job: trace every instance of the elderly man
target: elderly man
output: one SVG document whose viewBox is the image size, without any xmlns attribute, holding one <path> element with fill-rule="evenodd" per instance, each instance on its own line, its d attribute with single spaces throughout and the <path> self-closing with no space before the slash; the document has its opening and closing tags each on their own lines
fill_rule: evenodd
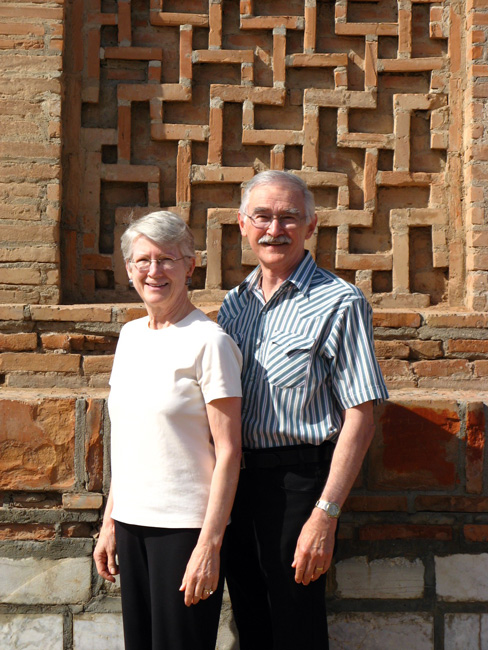
<svg viewBox="0 0 488 650">
<path fill-rule="evenodd" d="M 260 265 L 237 287 L 226 296 L 219 315 L 219 323 L 237 342 L 244 356 L 242 426 L 244 452 L 240 481 L 229 531 L 229 562 L 227 579 L 242 650 L 326 650 L 328 646 L 324 575 L 331 563 L 339 514 L 360 468 L 374 432 L 372 403 L 388 396 L 374 353 L 370 307 L 360 290 L 329 272 L 318 268 L 303 245 L 317 227 L 313 196 L 301 179 L 286 172 L 270 171 L 257 174 L 247 185 L 238 216 L 241 233 L 247 237 Z"/>
</svg>

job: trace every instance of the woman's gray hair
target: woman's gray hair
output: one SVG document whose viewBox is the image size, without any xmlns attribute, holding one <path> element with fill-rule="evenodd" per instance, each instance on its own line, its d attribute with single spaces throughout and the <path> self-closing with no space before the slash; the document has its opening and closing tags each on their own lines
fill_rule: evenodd
<svg viewBox="0 0 488 650">
<path fill-rule="evenodd" d="M 126 262 L 130 260 L 132 256 L 133 245 L 136 239 L 140 236 L 144 236 L 160 246 L 173 245 L 177 246 L 182 256 L 189 257 L 195 257 L 195 248 L 193 235 L 187 224 L 177 215 L 169 211 L 155 211 L 140 218 L 130 224 L 121 237 L 121 246 L 123 257 Z"/>
<path fill-rule="evenodd" d="M 273 170 L 269 170 L 256 174 L 247 184 L 241 202 L 240 211 L 244 217 L 247 212 L 250 195 L 253 189 L 260 185 L 269 185 L 273 184 L 289 186 L 292 189 L 301 192 L 304 200 L 305 208 L 305 217 L 307 223 L 311 221 L 315 213 L 315 203 L 313 194 L 308 188 L 305 182 L 299 177 L 288 172 Z"/>
</svg>

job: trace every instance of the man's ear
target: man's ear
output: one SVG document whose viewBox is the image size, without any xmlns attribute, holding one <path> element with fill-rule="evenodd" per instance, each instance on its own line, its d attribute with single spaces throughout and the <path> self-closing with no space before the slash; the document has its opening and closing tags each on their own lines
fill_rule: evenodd
<svg viewBox="0 0 488 650">
<path fill-rule="evenodd" d="M 309 239 L 313 234 L 315 230 L 317 223 L 317 215 L 315 212 L 312 219 L 307 225 L 307 229 L 305 239 Z"/>
<path fill-rule="evenodd" d="M 247 236 L 246 227 L 246 217 L 240 214 L 242 213 L 238 212 L 238 220 L 241 233 L 242 236 Z"/>
</svg>

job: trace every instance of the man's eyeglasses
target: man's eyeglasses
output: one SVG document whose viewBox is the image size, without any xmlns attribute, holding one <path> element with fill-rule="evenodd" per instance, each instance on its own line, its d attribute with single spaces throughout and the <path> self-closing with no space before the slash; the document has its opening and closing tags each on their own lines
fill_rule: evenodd
<svg viewBox="0 0 488 650">
<path fill-rule="evenodd" d="M 176 266 L 176 262 L 182 259 L 187 256 L 183 256 L 179 258 L 168 258 L 170 257 L 154 259 L 144 258 L 136 260 L 130 260 L 130 264 L 134 265 L 138 271 L 144 273 L 149 271 L 152 263 L 154 263 L 164 271 L 168 271 L 174 269 Z"/>
<path fill-rule="evenodd" d="M 292 230 L 298 228 L 303 222 L 303 218 L 296 214 L 292 213 L 284 213 L 279 215 L 275 215 L 268 213 L 261 212 L 251 215 L 244 213 L 243 214 L 250 219 L 254 227 L 261 230 L 267 230 L 271 226 L 273 221 L 277 220 L 281 228 L 288 230 Z"/>
</svg>

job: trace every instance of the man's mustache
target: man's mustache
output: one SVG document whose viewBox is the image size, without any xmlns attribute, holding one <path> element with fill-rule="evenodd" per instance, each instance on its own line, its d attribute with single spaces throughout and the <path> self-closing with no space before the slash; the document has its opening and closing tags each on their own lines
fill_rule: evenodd
<svg viewBox="0 0 488 650">
<path fill-rule="evenodd" d="M 258 244 L 291 244 L 292 240 L 286 235 L 281 235 L 277 237 L 274 237 L 270 235 L 264 235 L 258 240 Z"/>
</svg>

